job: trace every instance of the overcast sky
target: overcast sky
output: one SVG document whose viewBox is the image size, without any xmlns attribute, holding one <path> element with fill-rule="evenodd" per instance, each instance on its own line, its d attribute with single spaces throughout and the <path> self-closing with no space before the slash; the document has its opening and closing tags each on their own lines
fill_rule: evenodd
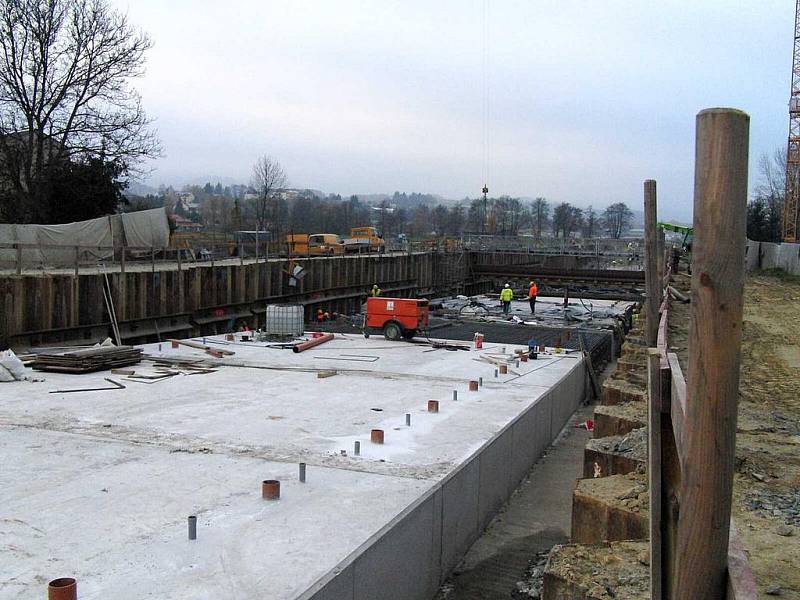
<svg viewBox="0 0 800 600">
<path fill-rule="evenodd" d="M 619 200 L 640 208 L 642 180 L 658 179 L 661 216 L 686 220 L 691 218 L 695 114 L 708 106 L 733 106 L 751 114 L 751 187 L 756 181 L 758 156 L 785 144 L 794 18 L 793 0 L 639 0 L 617 1 L 531 0 L 373 1 L 114 0 L 154 41 L 144 77 L 136 83 L 162 140 L 165 156 L 150 165 L 155 169 L 148 182 L 181 184 L 213 178 L 248 181 L 255 158 L 265 153 L 281 161 L 292 185 L 345 194 L 411 191 L 436 193 L 451 199 L 478 195 L 484 179 L 484 24 L 488 26 L 489 127 L 488 183 L 491 195 L 544 196 L 551 200 L 603 206 Z"/>
</svg>

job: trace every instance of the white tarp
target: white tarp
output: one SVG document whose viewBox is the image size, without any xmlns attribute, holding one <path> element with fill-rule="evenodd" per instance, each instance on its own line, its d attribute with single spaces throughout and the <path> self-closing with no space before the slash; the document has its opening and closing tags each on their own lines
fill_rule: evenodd
<svg viewBox="0 0 800 600">
<path fill-rule="evenodd" d="M 123 213 L 121 217 L 127 246 L 134 247 L 165 247 L 169 245 L 169 226 L 166 211 L 162 208 L 129 213 Z"/>
<path fill-rule="evenodd" d="M 75 246 L 81 246 L 79 260 L 83 262 L 114 257 L 112 247 L 131 246 L 135 247 L 162 248 L 169 245 L 169 226 L 165 209 L 159 208 L 139 212 L 114 215 L 78 222 L 54 225 L 32 225 L 0 224 L 0 244 L 11 244 L 16 243 L 40 245 L 40 248 L 24 248 L 22 254 L 23 268 L 43 266 L 65 266 L 75 264 Z M 17 257 L 16 249 L 0 249 L 0 264 L 5 266 L 16 265 Z"/>
</svg>

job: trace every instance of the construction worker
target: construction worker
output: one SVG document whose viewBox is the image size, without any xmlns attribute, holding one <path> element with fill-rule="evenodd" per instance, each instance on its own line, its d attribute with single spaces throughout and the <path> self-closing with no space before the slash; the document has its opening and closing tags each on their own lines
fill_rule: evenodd
<svg viewBox="0 0 800 600">
<path fill-rule="evenodd" d="M 374 284 L 371 291 L 371 296 L 374 297 L 380 297 L 382 292 L 382 291 L 378 286 L 377 284 Z"/>
<path fill-rule="evenodd" d="M 500 294 L 500 298 L 503 308 L 503 314 L 509 314 L 510 311 L 511 301 L 513 298 L 513 292 L 511 288 L 510 289 L 510 284 L 506 283 L 503 289 Z"/>
<path fill-rule="evenodd" d="M 538 291 L 538 287 L 535 281 L 531 280 L 529 286 L 529 290 L 528 299 L 530 306 L 532 314 L 535 314 L 535 307 Z"/>
</svg>

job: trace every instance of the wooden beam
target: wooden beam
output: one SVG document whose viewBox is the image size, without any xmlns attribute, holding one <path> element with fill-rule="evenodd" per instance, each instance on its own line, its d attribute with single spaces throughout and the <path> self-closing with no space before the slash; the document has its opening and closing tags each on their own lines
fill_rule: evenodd
<svg viewBox="0 0 800 600">
<path fill-rule="evenodd" d="M 661 299 L 661 286 L 658 274 L 657 247 L 657 215 L 656 184 L 655 180 L 645 180 L 644 185 L 645 246 L 646 309 L 646 323 L 645 340 L 648 346 L 653 348 L 656 344 L 659 320 L 659 306 Z"/>
<path fill-rule="evenodd" d="M 661 511 L 662 506 L 661 453 L 662 387 L 660 363 L 660 354 L 657 349 L 649 348 L 647 358 L 648 388 L 648 467 L 650 556 L 650 600 L 663 600 L 662 526 Z"/>
<path fill-rule="evenodd" d="M 729 534 L 735 453 L 743 295 L 749 135 L 749 116 L 741 111 L 730 109 L 707 109 L 698 114 L 696 124 L 693 266 L 687 390 L 687 409 L 681 450 L 688 458 L 682 466 L 675 588 L 681 597 L 696 600 L 721 600 L 725 599 Z"/>
<path fill-rule="evenodd" d="M 744 546 L 732 520 L 730 526 L 730 537 L 728 555 L 727 600 L 758 600 L 759 596 L 753 573 L 750 567 Z"/>
<path fill-rule="evenodd" d="M 676 354 L 672 353 L 667 355 L 670 373 L 670 403 L 668 409 L 671 416 L 673 434 L 675 441 L 677 453 L 682 467 L 686 460 L 685 431 L 686 415 L 687 411 L 686 404 L 686 383 Z"/>
</svg>

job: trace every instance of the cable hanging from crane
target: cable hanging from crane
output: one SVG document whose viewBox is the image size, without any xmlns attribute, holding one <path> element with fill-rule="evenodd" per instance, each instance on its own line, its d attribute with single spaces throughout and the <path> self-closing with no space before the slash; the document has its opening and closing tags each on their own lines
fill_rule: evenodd
<svg viewBox="0 0 800 600">
<path fill-rule="evenodd" d="M 481 190 L 483 201 L 483 211 L 481 227 L 481 233 L 485 233 L 487 221 L 489 168 L 490 168 L 490 100 L 489 91 L 490 87 L 489 76 L 489 0 L 483 0 L 482 29 L 482 99 L 483 103 L 482 110 L 482 135 L 483 154 L 482 159 L 483 165 L 483 186 Z"/>
</svg>

